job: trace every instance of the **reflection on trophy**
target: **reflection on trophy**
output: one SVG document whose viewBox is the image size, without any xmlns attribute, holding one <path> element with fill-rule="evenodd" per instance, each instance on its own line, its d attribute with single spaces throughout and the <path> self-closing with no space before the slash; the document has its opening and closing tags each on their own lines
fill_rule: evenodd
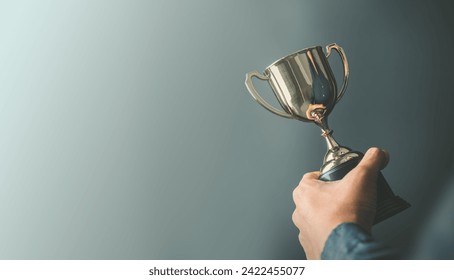
<svg viewBox="0 0 454 280">
<path fill-rule="evenodd" d="M 321 171 L 320 180 L 329 181 L 340 180 L 359 163 L 363 154 L 338 144 L 332 136 L 333 131 L 329 127 L 327 118 L 334 106 L 343 96 L 347 86 L 349 73 L 348 63 L 343 49 L 336 44 L 331 44 L 326 47 L 326 56 L 320 46 L 305 49 L 289 55 L 276 61 L 265 69 L 264 74 L 254 71 L 247 73 L 245 83 L 248 90 L 257 102 L 271 112 L 286 118 L 296 119 L 305 122 L 313 122 L 321 128 L 322 136 L 326 139 L 328 151 L 325 156 Z M 380 172 L 377 184 L 377 210 L 374 224 L 378 223 L 404 210 L 411 206 L 407 202 L 393 193 L 382 174 Z M 279 110 L 273 107 L 260 96 L 254 87 L 252 81 L 253 77 L 268 81 L 283 110 Z M 338 93 L 335 79 L 327 59 L 333 49 L 338 52 L 343 62 L 344 78 L 343 85 Z"/>
</svg>

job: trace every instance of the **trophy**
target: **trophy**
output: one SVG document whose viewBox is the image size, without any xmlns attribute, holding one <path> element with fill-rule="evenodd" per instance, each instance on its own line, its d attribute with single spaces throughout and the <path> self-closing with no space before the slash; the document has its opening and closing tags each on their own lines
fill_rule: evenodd
<svg viewBox="0 0 454 280">
<path fill-rule="evenodd" d="M 341 47 L 334 43 L 326 46 L 326 55 L 320 46 L 313 47 L 304 49 L 284 57 L 278 60 L 266 68 L 263 74 L 253 71 L 246 74 L 246 87 L 254 99 L 267 110 L 282 117 L 299 120 L 305 122 L 312 122 L 319 126 L 326 141 L 328 149 L 324 158 L 323 164 L 320 170 L 321 174 L 319 179 L 325 181 L 340 180 L 359 163 L 363 154 L 338 144 L 332 136 L 333 131 L 329 128 L 327 117 L 345 93 L 348 81 L 349 71 L 347 59 Z M 374 224 L 378 223 L 410 207 L 409 203 L 394 194 L 380 171 L 377 184 L 377 209 Z M 283 110 L 279 110 L 273 107 L 259 95 L 252 82 L 253 77 L 263 80 L 268 82 Z M 328 59 L 333 49 L 339 54 L 343 63 L 344 80 L 341 89 L 337 93 L 337 87 Z"/>
</svg>

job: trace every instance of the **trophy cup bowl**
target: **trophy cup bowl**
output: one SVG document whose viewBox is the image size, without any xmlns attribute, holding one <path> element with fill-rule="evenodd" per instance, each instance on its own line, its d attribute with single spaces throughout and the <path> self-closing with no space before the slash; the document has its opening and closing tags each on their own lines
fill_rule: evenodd
<svg viewBox="0 0 454 280">
<path fill-rule="evenodd" d="M 323 164 L 320 170 L 321 174 L 319 179 L 325 181 L 340 180 L 359 163 L 363 154 L 340 145 L 336 142 L 328 125 L 328 116 L 336 104 L 344 95 L 348 82 L 349 72 L 348 61 L 342 48 L 334 43 L 326 46 L 326 55 L 323 51 L 322 47 L 318 46 L 304 49 L 286 56 L 276 61 L 266 68 L 263 74 L 253 71 L 246 74 L 246 87 L 254 99 L 267 110 L 282 117 L 299 120 L 305 122 L 312 122 L 319 126 L 326 141 L 328 150 L 325 155 Z M 384 220 L 404 210 L 411 206 L 406 201 L 394 194 L 380 171 L 377 184 L 377 209 L 374 224 Z M 262 98 L 255 88 L 252 81 L 254 77 L 268 82 L 271 88 L 283 110 L 276 109 Z M 328 61 L 332 50 L 336 50 L 342 59 L 344 76 L 342 87 L 338 92 L 336 82 Z"/>
</svg>

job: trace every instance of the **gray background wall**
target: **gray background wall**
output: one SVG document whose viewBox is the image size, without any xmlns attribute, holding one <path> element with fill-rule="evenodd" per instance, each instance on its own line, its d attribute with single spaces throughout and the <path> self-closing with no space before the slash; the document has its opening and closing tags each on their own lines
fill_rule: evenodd
<svg viewBox="0 0 454 280">
<path fill-rule="evenodd" d="M 375 235 L 408 252 L 446 184 L 453 160 L 452 104 L 453 26 L 452 9 L 446 1 L 205 1 L 0 1 L 0 259 L 304 259 L 291 218 L 293 210 L 292 191 L 304 173 L 318 169 L 326 148 L 316 127 L 272 115 L 253 101 L 244 87 L 244 74 L 252 70 L 262 70 L 277 58 L 306 47 L 336 42 L 345 49 L 350 63 L 351 77 L 347 93 L 331 115 L 331 124 L 340 143 L 363 151 L 374 145 L 390 150 L 392 160 L 384 173 L 394 190 L 413 204 L 411 209 L 375 227 Z M 330 63 L 341 81 L 340 59 L 333 56 Z M 270 89 L 258 84 L 258 88 L 271 100 Z"/>
</svg>

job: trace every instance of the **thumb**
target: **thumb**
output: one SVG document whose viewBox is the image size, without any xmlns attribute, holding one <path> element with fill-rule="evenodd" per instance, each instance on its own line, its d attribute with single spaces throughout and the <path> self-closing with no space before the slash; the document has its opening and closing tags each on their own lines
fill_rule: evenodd
<svg viewBox="0 0 454 280">
<path fill-rule="evenodd" d="M 367 167 L 367 168 L 379 171 L 385 168 L 389 161 L 389 153 L 385 150 L 374 147 L 369 149 L 368 149 L 360 163 L 358 165 L 360 166 Z"/>
<path fill-rule="evenodd" d="M 375 179 L 378 175 L 379 171 L 385 168 L 389 161 L 389 153 L 382 149 L 374 147 L 369 149 L 365 154 L 359 164 L 348 174 L 353 173 L 351 176 L 357 176 L 361 174 L 361 177 L 365 177 L 369 179 Z"/>
</svg>

